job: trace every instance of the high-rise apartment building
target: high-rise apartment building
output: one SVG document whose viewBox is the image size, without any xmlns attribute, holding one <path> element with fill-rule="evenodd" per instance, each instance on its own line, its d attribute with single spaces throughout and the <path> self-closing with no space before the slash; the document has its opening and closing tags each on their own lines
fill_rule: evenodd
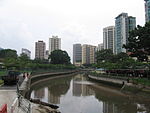
<svg viewBox="0 0 150 113">
<path fill-rule="evenodd" d="M 96 46 L 88 45 L 84 44 L 82 47 L 82 64 L 90 64 L 95 63 L 95 56 Z"/>
<path fill-rule="evenodd" d="M 0 50 L 2 50 L 4 49 L 0 47 Z"/>
<path fill-rule="evenodd" d="M 27 50 L 29 49 L 22 48 L 22 53 L 26 54 L 30 59 L 31 57 L 31 51 Z"/>
<path fill-rule="evenodd" d="M 135 29 L 136 27 L 136 18 L 131 16 L 129 16 L 128 19 L 128 30 L 129 32 Z"/>
<path fill-rule="evenodd" d="M 58 36 L 52 36 L 52 38 L 49 38 L 49 55 L 52 51 L 56 50 L 61 49 L 61 38 L 58 38 Z"/>
<path fill-rule="evenodd" d="M 115 47 L 115 53 L 117 54 L 121 52 L 126 52 L 126 50 L 127 49 L 123 48 L 124 43 L 126 45 L 128 42 L 129 31 L 133 30 L 136 26 L 136 18 L 134 17 L 128 16 L 128 14 L 126 13 L 121 13 L 120 15 L 115 18 L 116 19 L 115 22 L 115 37 L 114 41 Z"/>
<path fill-rule="evenodd" d="M 150 21 L 150 0 L 144 0 L 145 2 L 145 21 L 148 22 Z"/>
<path fill-rule="evenodd" d="M 90 45 L 90 64 L 92 64 L 96 62 L 95 54 L 96 50 L 96 46 L 94 46 Z"/>
<path fill-rule="evenodd" d="M 35 58 L 38 59 L 45 59 L 46 46 L 45 42 L 41 41 L 39 41 L 35 43 Z"/>
<path fill-rule="evenodd" d="M 113 52 L 113 54 L 115 50 L 114 49 L 114 43 L 115 31 L 115 27 L 114 26 L 110 26 L 103 29 L 103 41 L 104 49 L 111 49 Z"/>
<path fill-rule="evenodd" d="M 99 44 L 98 45 L 96 48 L 96 51 L 100 51 L 104 49 L 104 47 L 103 43 Z"/>
<path fill-rule="evenodd" d="M 48 59 L 49 57 L 49 50 L 46 50 L 45 55 L 45 59 Z"/>
<path fill-rule="evenodd" d="M 129 24 L 127 22 L 128 18 L 128 14 L 126 13 L 121 13 L 120 15 L 116 17 L 115 24 L 115 53 L 117 54 L 121 52 L 125 52 L 127 51 L 123 48 L 122 48 L 125 43 L 126 45 L 128 34 L 128 28 L 127 24 Z"/>
<path fill-rule="evenodd" d="M 81 64 L 82 62 L 82 48 L 81 44 L 74 44 L 73 47 L 73 64 L 77 65 L 75 64 Z"/>
</svg>

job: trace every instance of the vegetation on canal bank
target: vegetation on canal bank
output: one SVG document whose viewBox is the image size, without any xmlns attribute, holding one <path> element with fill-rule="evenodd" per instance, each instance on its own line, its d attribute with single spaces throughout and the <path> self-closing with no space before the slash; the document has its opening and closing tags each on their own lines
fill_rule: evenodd
<svg viewBox="0 0 150 113">
<path fill-rule="evenodd" d="M 5 70 L 0 70 L 0 85 L 3 84 L 3 80 L 1 80 L 1 76 L 6 75 L 7 71 Z"/>
<path fill-rule="evenodd" d="M 48 61 L 50 60 L 40 59 L 35 59 L 33 60 L 29 59 L 29 58 L 26 54 L 22 54 L 19 56 L 18 56 L 16 51 L 14 50 L 9 49 L 5 49 L 0 51 L 0 62 L 4 63 L 1 66 L 0 64 L 0 68 L 3 68 L 7 70 L 13 69 L 14 70 L 27 71 L 31 71 L 46 70 L 44 71 L 50 70 L 67 69 L 75 69 L 76 67 L 70 63 L 70 58 L 67 53 L 67 52 L 61 50 L 57 50 L 52 53 L 57 53 L 53 55 L 53 54 L 49 57 L 52 58 L 51 62 Z M 62 60 L 60 61 L 62 62 L 57 62 L 56 63 L 57 59 L 59 59 L 58 61 Z M 58 56 L 60 57 L 56 57 L 56 59 L 53 58 L 57 55 Z M 61 59 L 62 58 L 64 59 Z"/>
<path fill-rule="evenodd" d="M 115 79 L 119 79 L 127 81 L 136 85 L 140 84 L 145 86 L 149 86 L 150 88 L 150 79 L 146 78 L 138 77 L 132 77 L 125 74 L 118 74 L 104 73 L 90 72 L 91 73 L 87 73 L 93 76 L 100 77 L 110 78 Z"/>
<path fill-rule="evenodd" d="M 52 52 L 57 54 L 51 54 L 50 58 L 52 58 L 50 63 L 49 60 L 41 59 L 36 59 L 32 60 L 25 54 L 20 54 L 22 55 L 18 56 L 16 50 L 6 49 L 3 50 L 0 50 L 0 76 L 5 75 L 6 75 L 7 71 L 10 70 L 16 70 L 22 72 L 32 72 L 32 76 L 33 75 L 41 73 L 55 72 L 59 72 L 61 71 L 63 72 L 67 70 L 72 70 L 76 69 L 76 67 L 70 63 L 70 58 L 67 53 L 67 52 L 60 50 L 59 50 Z M 0 77 L 0 84 L 4 83 L 3 82 Z M 57 61 L 56 63 L 57 59 L 59 59 L 58 62 Z M 61 59 L 62 57 L 64 59 Z M 60 57 L 55 57 L 58 56 Z M 61 63 L 60 61 L 61 60 Z"/>
<path fill-rule="evenodd" d="M 146 78 L 134 78 L 130 79 L 132 80 L 134 84 L 140 84 L 148 86 L 150 86 L 150 80 Z"/>
<path fill-rule="evenodd" d="M 108 49 L 104 49 L 106 50 L 103 50 L 96 52 L 96 62 L 97 60 L 96 64 L 94 64 L 91 66 L 96 68 L 111 69 L 143 69 L 147 68 L 145 69 L 150 69 L 150 63 L 146 62 L 142 62 L 137 60 L 135 60 L 129 56 L 125 53 L 123 53 L 123 52 L 116 55 L 117 54 L 113 54 L 112 50 Z"/>
<path fill-rule="evenodd" d="M 3 80 L 0 80 L 0 85 L 3 84 Z"/>
<path fill-rule="evenodd" d="M 129 78 L 128 80 L 128 77 L 122 76 L 113 76 L 109 74 L 110 75 L 106 74 L 100 74 L 93 72 L 91 73 L 89 73 L 89 75 L 93 75 L 92 76 L 88 76 L 90 80 L 100 83 L 105 84 L 109 86 L 112 86 L 120 88 L 120 91 L 124 92 L 126 94 L 132 94 L 137 95 L 143 98 L 149 98 L 150 92 L 150 80 L 143 78 Z M 116 83 L 114 79 L 128 82 L 126 84 L 125 82 L 122 84 L 118 83 L 116 80 Z M 95 77 L 91 77 L 93 76 L 97 76 Z M 101 78 L 96 78 L 99 77 Z M 112 78 L 112 82 L 111 80 Z M 110 79 L 107 79 L 108 78 Z"/>
</svg>

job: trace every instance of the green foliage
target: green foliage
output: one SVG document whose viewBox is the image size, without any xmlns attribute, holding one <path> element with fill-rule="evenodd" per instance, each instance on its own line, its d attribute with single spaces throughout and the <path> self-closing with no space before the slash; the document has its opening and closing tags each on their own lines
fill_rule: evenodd
<svg viewBox="0 0 150 113">
<path fill-rule="evenodd" d="M 22 53 L 19 58 L 21 61 L 29 61 L 30 58 L 26 55 L 27 54 Z"/>
<path fill-rule="evenodd" d="M 1 50 L 0 53 L 0 58 L 4 59 L 7 58 L 17 58 L 17 51 L 15 50 L 7 49 L 3 49 L 5 50 Z"/>
<path fill-rule="evenodd" d="M 106 49 L 96 52 L 96 55 L 97 63 L 104 62 L 111 62 L 113 59 L 113 53 L 111 49 Z"/>
<path fill-rule="evenodd" d="M 3 66 L 7 69 L 5 70 L 15 70 L 30 71 L 34 71 L 32 70 L 36 71 L 40 70 L 44 71 L 55 70 L 73 69 L 77 69 L 76 68 L 73 64 L 72 66 L 70 62 L 70 57 L 68 55 L 66 51 L 56 50 L 58 51 L 52 52 L 51 58 L 52 57 L 51 61 L 52 61 L 53 64 L 50 64 L 49 60 L 42 59 L 44 60 L 38 59 L 30 60 L 28 56 L 26 54 L 22 54 L 19 56 L 17 56 L 17 52 L 15 50 L 7 49 L 5 50 L 1 50 L 0 53 L 0 61 L 3 62 Z M 0 75 L 4 75 L 5 73 L 1 71 L 0 70 Z M 56 58 L 56 59 L 54 58 L 55 56 Z M 53 60 L 54 59 L 56 60 Z"/>
<path fill-rule="evenodd" d="M 131 51 L 131 56 L 134 57 L 138 57 L 136 58 L 140 61 L 148 61 L 148 55 L 150 55 L 150 22 L 148 23 L 146 23 L 144 27 L 142 27 L 138 25 L 137 28 L 129 33 L 128 44 L 124 45 L 123 47 L 127 49 L 130 53 Z"/>
<path fill-rule="evenodd" d="M 0 80 L 0 85 L 3 84 L 3 80 Z"/>
<path fill-rule="evenodd" d="M 0 70 L 0 76 L 5 75 L 6 75 L 7 71 L 5 70 Z"/>
<path fill-rule="evenodd" d="M 51 51 L 51 55 L 49 57 L 51 61 L 52 64 L 70 64 L 70 57 L 69 57 L 67 52 L 65 51 L 60 50 L 56 50 L 52 52 Z"/>
<path fill-rule="evenodd" d="M 144 64 L 142 63 L 141 63 L 137 61 L 136 61 L 131 58 L 125 53 L 123 53 L 123 52 L 116 55 L 113 55 L 111 51 L 109 50 L 103 50 L 98 52 L 97 53 L 97 65 L 95 67 L 99 68 L 112 69 L 122 69 L 137 68 L 137 66 L 140 66 Z"/>
<path fill-rule="evenodd" d="M 150 80 L 146 78 L 133 78 L 132 81 L 133 79 L 133 83 L 137 84 L 141 84 L 145 85 L 150 86 Z"/>
</svg>

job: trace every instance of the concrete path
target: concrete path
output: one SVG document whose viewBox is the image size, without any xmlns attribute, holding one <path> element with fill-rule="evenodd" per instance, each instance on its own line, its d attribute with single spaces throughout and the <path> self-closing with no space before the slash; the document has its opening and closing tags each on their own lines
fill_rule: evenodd
<svg viewBox="0 0 150 113">
<path fill-rule="evenodd" d="M 125 80 L 115 79 L 111 78 L 99 77 L 88 75 L 89 77 L 95 79 L 96 80 L 100 80 L 113 83 L 121 84 L 122 86 L 123 82 L 126 83 L 128 82 Z"/>
<path fill-rule="evenodd" d="M 0 90 L 0 108 L 3 104 L 7 104 L 8 113 L 10 113 L 10 108 L 13 102 L 17 96 L 16 94 L 16 90 L 2 90 L 4 89 Z"/>
</svg>

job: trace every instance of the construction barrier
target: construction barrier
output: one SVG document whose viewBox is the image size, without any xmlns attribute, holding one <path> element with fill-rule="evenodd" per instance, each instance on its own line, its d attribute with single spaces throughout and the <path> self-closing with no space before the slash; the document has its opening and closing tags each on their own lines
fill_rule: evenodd
<svg viewBox="0 0 150 113">
<path fill-rule="evenodd" d="M 0 108 L 0 113 L 7 113 L 7 104 L 5 104 L 1 107 L 3 108 Z"/>
</svg>

